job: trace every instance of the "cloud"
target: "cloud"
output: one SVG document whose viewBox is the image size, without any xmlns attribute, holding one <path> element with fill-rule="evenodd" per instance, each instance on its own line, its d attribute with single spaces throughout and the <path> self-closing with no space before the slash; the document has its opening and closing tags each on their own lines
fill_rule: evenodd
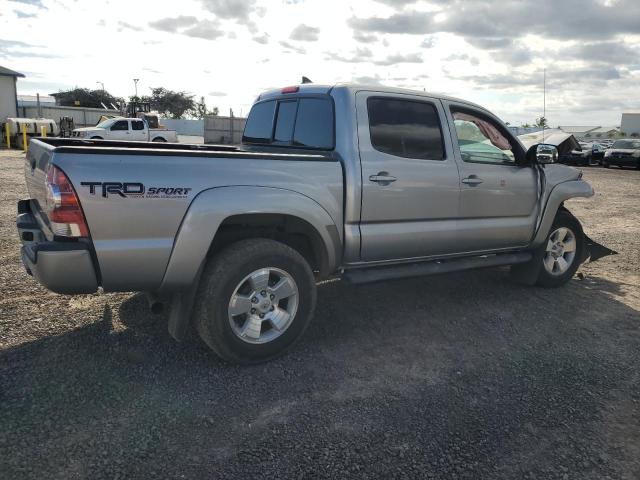
<svg viewBox="0 0 640 480">
<path fill-rule="evenodd" d="M 176 17 L 169 17 L 148 23 L 154 29 L 171 33 L 179 33 L 191 37 L 212 40 L 224 35 L 217 20 L 204 19 L 200 20 L 193 16 L 180 16 Z"/>
<path fill-rule="evenodd" d="M 299 41 L 317 41 L 320 30 L 319 28 L 315 27 L 308 26 L 304 24 L 299 24 L 291 33 L 289 39 Z"/>
<path fill-rule="evenodd" d="M 208 93 L 209 96 L 218 97 L 222 97 L 227 96 L 227 93 L 223 92 L 216 91 L 212 91 Z"/>
<path fill-rule="evenodd" d="M 467 62 L 474 66 L 478 66 L 479 64 L 479 59 L 476 57 L 471 56 L 465 53 L 466 54 L 452 54 L 442 60 L 447 61 L 460 61 Z"/>
<path fill-rule="evenodd" d="M 138 31 L 142 31 L 142 28 L 123 21 L 118 21 L 117 23 L 119 27 L 118 31 L 127 30 Z"/>
<path fill-rule="evenodd" d="M 41 50 L 46 48 L 43 45 L 31 44 L 19 41 L 4 39 L 0 39 L 0 58 L 63 58 L 63 56 L 61 55 L 50 53 Z"/>
<path fill-rule="evenodd" d="M 498 43 L 530 34 L 557 39 L 602 39 L 621 34 L 640 34 L 640 3 L 636 0 L 618 0 L 614 2 L 587 2 L 580 0 L 527 0 L 501 2 L 498 7 L 492 0 L 435 0 L 435 4 L 440 4 L 440 9 L 433 12 L 426 12 L 404 9 L 387 17 L 350 18 L 349 25 L 355 30 L 367 32 L 417 34 L 429 34 L 441 32 L 453 33 L 468 39 L 480 38 L 485 44 L 495 42 L 493 48 Z"/>
<path fill-rule="evenodd" d="M 397 13 L 385 18 L 376 17 L 364 18 L 358 18 L 354 17 L 348 20 L 348 24 L 355 30 L 365 32 L 389 33 L 400 34 L 419 34 L 430 33 L 432 14 L 412 11 L 408 12 Z"/>
<path fill-rule="evenodd" d="M 225 34 L 220 29 L 220 27 L 217 21 L 209 20 L 201 20 L 195 25 L 183 31 L 184 34 L 191 37 L 202 38 L 202 39 L 213 40 Z"/>
<path fill-rule="evenodd" d="M 430 36 L 426 38 L 420 43 L 421 48 L 431 48 L 435 45 L 436 41 L 434 37 L 432 36 Z"/>
<path fill-rule="evenodd" d="M 370 49 L 366 48 L 358 48 L 349 56 L 344 56 L 336 53 L 326 52 L 326 59 L 330 60 L 334 60 L 347 63 L 355 63 L 370 62 L 373 55 Z"/>
<path fill-rule="evenodd" d="M 13 0 L 14 2 L 23 4 L 27 5 L 31 5 L 42 9 L 48 9 L 42 4 L 42 0 Z"/>
<path fill-rule="evenodd" d="M 218 17 L 224 19 L 231 19 L 239 21 L 246 21 L 255 8 L 255 0 L 201 0 L 202 5 L 209 11 L 213 13 Z"/>
<path fill-rule="evenodd" d="M 377 75 L 373 76 L 360 76 L 354 77 L 353 76 L 352 81 L 357 84 L 368 85 L 375 85 L 377 86 L 382 85 L 381 81 L 381 77 Z"/>
<path fill-rule="evenodd" d="M 354 31 L 353 36 L 354 40 L 355 40 L 362 43 L 370 43 L 374 42 L 378 40 L 378 36 L 371 34 L 366 34 L 362 32 L 358 31 Z"/>
<path fill-rule="evenodd" d="M 377 65 L 385 66 L 392 65 L 400 63 L 422 63 L 423 59 L 420 53 L 412 53 L 408 54 L 396 54 L 390 55 L 385 59 L 381 60 L 377 60 L 373 62 Z"/>
<path fill-rule="evenodd" d="M 279 41 L 280 45 L 285 48 L 285 53 L 289 53 L 294 52 L 300 54 L 305 54 L 306 50 L 303 48 L 298 47 L 286 41 Z"/>
<path fill-rule="evenodd" d="M 589 43 L 582 43 L 560 50 L 558 58 L 567 58 L 613 65 L 627 65 L 632 61 L 637 61 L 640 57 L 640 49 L 632 47 L 622 41 L 607 41 L 609 42 Z"/>
<path fill-rule="evenodd" d="M 177 33 L 179 29 L 194 26 L 198 21 L 197 17 L 191 16 L 179 16 L 177 17 L 169 17 L 165 18 L 155 21 L 149 23 L 149 27 L 150 26 L 155 29 L 171 33 Z"/>
<path fill-rule="evenodd" d="M 259 36 L 255 36 L 251 39 L 254 41 L 261 44 L 267 44 L 269 41 L 269 36 L 267 33 L 263 33 L 263 34 Z"/>
<path fill-rule="evenodd" d="M 37 17 L 37 14 L 33 13 L 26 13 L 19 10 L 14 10 L 14 12 L 19 19 L 28 18 L 32 18 Z"/>
</svg>

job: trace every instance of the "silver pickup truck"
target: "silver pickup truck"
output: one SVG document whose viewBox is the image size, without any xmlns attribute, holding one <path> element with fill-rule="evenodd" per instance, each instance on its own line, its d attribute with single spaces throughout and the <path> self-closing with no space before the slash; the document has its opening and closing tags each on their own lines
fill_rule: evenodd
<svg viewBox="0 0 640 480">
<path fill-rule="evenodd" d="M 193 323 L 203 340 L 224 360 L 241 363 L 261 362 L 282 353 L 299 339 L 312 318 L 316 301 L 316 281 L 332 276 L 359 283 L 510 264 L 512 275 L 520 282 L 554 288 L 568 281 L 586 256 L 586 241 L 580 223 L 562 205 L 568 198 L 593 196 L 593 190 L 577 169 L 553 163 L 558 153 L 552 145 L 538 145 L 526 150 L 498 118 L 479 106 L 462 100 L 399 89 L 345 85 L 323 86 L 306 84 L 261 93 L 248 116 L 241 146 L 159 144 L 46 138 L 32 140 L 26 160 L 26 176 L 30 199 L 19 201 L 17 222 L 25 268 L 46 288 L 65 294 L 138 290 L 169 306 L 169 332 L 181 340 Z"/>
</svg>

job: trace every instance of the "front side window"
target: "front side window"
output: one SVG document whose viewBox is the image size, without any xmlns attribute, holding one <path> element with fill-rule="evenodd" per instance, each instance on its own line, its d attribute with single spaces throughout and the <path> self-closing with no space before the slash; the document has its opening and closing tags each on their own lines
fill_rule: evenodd
<svg viewBox="0 0 640 480">
<path fill-rule="evenodd" d="M 111 127 L 111 131 L 127 131 L 128 129 L 128 121 L 126 120 L 119 120 L 121 121 L 116 121 Z"/>
<path fill-rule="evenodd" d="M 370 135 L 372 146 L 377 150 L 391 155 L 408 158 L 435 160 L 444 160 L 443 139 L 437 110 L 433 104 L 425 102 L 392 98 L 374 97 L 368 100 L 367 105 L 369 120 Z"/>
<path fill-rule="evenodd" d="M 509 140 L 498 128 L 493 122 L 472 114 L 460 111 L 453 111 L 452 114 L 458 140 L 458 144 L 463 161 L 474 163 L 483 163 L 507 165 L 515 165 L 516 161 L 512 146 Z"/>
</svg>

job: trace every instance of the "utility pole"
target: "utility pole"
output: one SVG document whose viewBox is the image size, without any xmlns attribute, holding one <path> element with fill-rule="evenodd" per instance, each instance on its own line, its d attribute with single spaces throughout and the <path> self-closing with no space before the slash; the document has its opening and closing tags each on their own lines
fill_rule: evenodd
<svg viewBox="0 0 640 480">
<path fill-rule="evenodd" d="M 137 91 L 137 85 L 139 80 L 138 78 L 134 78 L 133 81 L 134 81 L 135 93 L 136 101 L 138 96 Z"/>
<path fill-rule="evenodd" d="M 543 143 L 545 139 L 544 129 L 545 131 L 546 115 L 546 67 L 543 71 L 543 114 L 542 131 L 543 135 L 542 138 Z"/>
<path fill-rule="evenodd" d="M 104 103 L 105 90 L 104 83 L 100 81 L 95 82 L 99 84 L 100 84 L 102 88 L 101 101 L 101 103 Z"/>
</svg>

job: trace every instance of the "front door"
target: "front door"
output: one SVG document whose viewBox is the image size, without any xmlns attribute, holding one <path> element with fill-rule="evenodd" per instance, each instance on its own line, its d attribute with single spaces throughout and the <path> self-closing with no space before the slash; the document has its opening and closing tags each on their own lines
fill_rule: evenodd
<svg viewBox="0 0 640 480">
<path fill-rule="evenodd" d="M 452 132 L 461 179 L 460 204 L 460 221 L 458 227 L 458 241 L 461 248 L 469 252 L 521 247 L 527 245 L 533 236 L 538 210 L 538 174 L 533 166 L 525 164 L 525 152 L 522 146 L 501 123 L 487 112 L 451 102 L 444 102 Z"/>
<path fill-rule="evenodd" d="M 359 147 L 362 174 L 361 243 L 361 260 L 366 261 L 387 260 L 438 255 L 455 252 L 456 247 L 454 239 L 459 205 L 459 177 L 450 136 L 444 135 L 442 125 L 446 124 L 441 101 L 424 96 L 361 91 L 356 96 Z"/>
</svg>

